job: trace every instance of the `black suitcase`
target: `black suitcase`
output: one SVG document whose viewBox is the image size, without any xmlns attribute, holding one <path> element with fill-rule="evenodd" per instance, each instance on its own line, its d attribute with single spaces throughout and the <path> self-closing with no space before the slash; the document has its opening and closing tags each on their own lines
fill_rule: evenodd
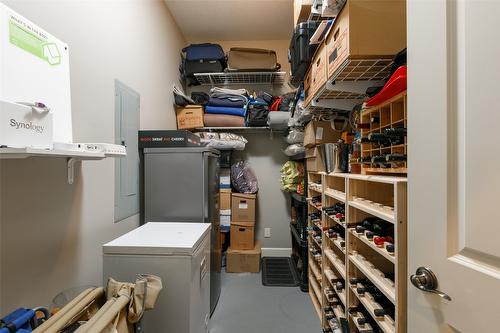
<svg viewBox="0 0 500 333">
<path fill-rule="evenodd" d="M 205 43 L 203 44 L 192 44 L 182 50 L 182 59 L 180 69 L 181 74 L 186 80 L 189 85 L 195 85 L 199 84 L 194 75 L 194 73 L 214 73 L 223 72 L 226 67 L 227 67 L 226 58 L 222 47 L 217 44 Z"/>
<path fill-rule="evenodd" d="M 288 59 L 291 65 L 291 70 L 293 78 L 296 80 L 302 81 L 308 68 L 318 44 L 309 45 L 309 41 L 321 22 L 319 21 L 306 21 L 298 24 L 295 28 L 290 44 L 288 56 Z"/>
</svg>

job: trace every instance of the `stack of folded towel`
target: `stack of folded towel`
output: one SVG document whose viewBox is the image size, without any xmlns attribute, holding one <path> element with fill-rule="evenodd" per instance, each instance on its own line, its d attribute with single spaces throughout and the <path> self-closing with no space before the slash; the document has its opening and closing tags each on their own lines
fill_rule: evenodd
<svg viewBox="0 0 500 333">
<path fill-rule="evenodd" d="M 205 126 L 210 127 L 219 127 L 244 126 L 246 111 L 246 107 L 248 103 L 249 97 L 248 91 L 244 89 L 227 89 L 215 87 L 210 90 L 209 100 L 205 108 Z"/>
</svg>

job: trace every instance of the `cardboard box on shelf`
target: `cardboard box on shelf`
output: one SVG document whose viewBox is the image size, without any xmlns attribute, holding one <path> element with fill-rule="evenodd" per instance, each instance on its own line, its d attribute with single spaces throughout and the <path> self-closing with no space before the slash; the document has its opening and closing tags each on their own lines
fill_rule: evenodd
<svg viewBox="0 0 500 333">
<path fill-rule="evenodd" d="M 310 66 L 311 70 L 310 87 L 306 99 L 311 100 L 310 96 L 313 97 L 318 94 L 320 90 L 325 84 L 328 78 L 327 49 L 326 43 L 323 41 L 317 49 L 314 55 Z"/>
<path fill-rule="evenodd" d="M 319 149 L 319 147 L 312 147 L 314 148 L 310 148 L 306 149 L 306 161 L 307 171 L 310 172 L 324 172 L 325 170 L 325 166 L 322 155 Z"/>
<path fill-rule="evenodd" d="M 177 119 L 177 129 L 189 129 L 200 128 L 204 127 L 203 116 L 204 115 L 203 106 L 195 105 L 188 105 L 184 107 L 175 106 L 175 110 Z"/>
<path fill-rule="evenodd" d="M 320 144 L 327 143 L 333 143 L 338 141 L 340 137 L 340 132 L 335 132 L 331 126 L 331 122 L 327 121 L 310 121 L 305 129 L 304 136 L 304 147 L 311 148 Z"/>
<path fill-rule="evenodd" d="M 254 236 L 255 222 L 236 222 L 232 221 L 230 229 L 231 234 L 230 245 L 233 250 L 250 250 L 254 248 L 254 244 L 255 238 Z"/>
<path fill-rule="evenodd" d="M 390 58 L 406 47 L 406 0 L 388 0 L 349 0 L 338 15 L 326 39 L 327 46 L 328 76 L 332 76 L 342 65 L 347 59 L 380 58 Z"/>
<path fill-rule="evenodd" d="M 227 252 L 227 260 L 226 271 L 229 273 L 240 273 L 245 272 L 258 273 L 260 270 L 261 248 L 260 242 L 256 242 L 255 247 L 250 250 L 235 250 L 230 247 Z"/>
<path fill-rule="evenodd" d="M 255 222 L 256 195 L 254 194 L 232 193 L 232 203 L 231 207 L 232 215 L 232 222 Z"/>
<path fill-rule="evenodd" d="M 294 24 L 296 25 L 299 23 L 307 21 L 311 12 L 311 7 L 313 3 L 313 0 L 294 0 Z"/>
<path fill-rule="evenodd" d="M 230 169 L 228 168 L 221 168 L 220 171 L 219 184 L 219 188 L 222 189 L 231 189 L 231 184 Z"/>
<path fill-rule="evenodd" d="M 232 193 L 231 189 L 229 189 L 221 188 L 219 192 L 220 198 L 219 203 L 220 201 L 220 207 L 219 207 L 221 211 L 226 210 L 230 210 L 231 208 L 231 197 Z"/>
</svg>

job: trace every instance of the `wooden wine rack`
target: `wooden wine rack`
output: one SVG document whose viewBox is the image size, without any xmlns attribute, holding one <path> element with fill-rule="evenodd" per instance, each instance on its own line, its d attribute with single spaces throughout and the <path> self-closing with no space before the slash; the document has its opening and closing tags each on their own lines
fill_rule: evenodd
<svg viewBox="0 0 500 333">
<path fill-rule="evenodd" d="M 370 128 L 361 130 L 362 137 L 366 137 L 371 133 L 380 133 L 387 128 L 395 128 L 402 127 L 407 128 L 407 92 L 405 91 L 398 95 L 378 106 L 366 109 L 362 111 L 360 119 L 362 124 L 370 123 Z M 405 138 L 404 144 L 387 146 L 381 148 L 372 143 L 361 144 L 361 156 L 363 157 L 387 154 L 407 154 L 407 139 Z M 377 167 L 374 165 L 369 165 L 363 164 L 361 168 L 363 174 L 369 175 L 382 174 L 407 174 L 407 162 L 402 162 L 400 167 L 384 168 Z M 378 117 L 380 123 L 374 124 L 369 121 L 373 117 Z"/>
<path fill-rule="evenodd" d="M 313 237 L 309 236 L 309 247 L 321 248 L 322 261 L 309 268 L 310 297 L 324 328 L 331 327 L 324 314 L 323 308 L 329 304 L 325 289 L 334 290 L 341 304 L 334 307 L 333 312 L 337 318 L 343 317 L 348 320 L 351 333 L 369 329 L 370 325 L 360 326 L 356 321 L 357 314 L 350 314 L 349 309 L 358 306 L 364 307 L 384 333 L 407 333 L 406 320 L 407 229 L 407 180 L 403 177 L 377 176 L 348 174 L 308 173 L 312 183 L 308 190 L 308 200 L 317 195 L 319 189 L 322 196 L 322 207 L 328 207 L 340 202 L 345 203 L 345 223 L 331 217 L 322 211 L 321 226 L 332 226 L 339 224 L 345 231 L 345 239 L 331 240 L 323 231 L 321 244 L 315 241 Z M 355 232 L 355 225 L 371 215 L 394 225 L 394 253 L 390 253 L 384 248 L 377 247 L 371 240 Z M 373 311 L 381 307 L 368 292 L 363 295 L 358 294 L 357 289 L 349 283 L 351 278 L 368 278 L 395 307 L 394 321 L 390 316 L 376 317 Z M 340 278 L 344 280 L 345 289 L 338 292 L 330 282 L 331 278 Z M 315 205 L 309 204 L 309 213 L 320 211 Z M 394 273 L 394 281 L 387 279 L 382 273 Z M 309 218 L 309 228 L 314 225 Z M 315 259 L 310 255 L 311 263 Z"/>
</svg>

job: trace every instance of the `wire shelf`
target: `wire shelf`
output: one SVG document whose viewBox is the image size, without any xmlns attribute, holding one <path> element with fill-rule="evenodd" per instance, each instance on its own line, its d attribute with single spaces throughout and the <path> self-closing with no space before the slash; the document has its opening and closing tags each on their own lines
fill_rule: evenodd
<svg viewBox="0 0 500 333">
<path fill-rule="evenodd" d="M 335 82 L 348 81 L 379 81 L 384 79 L 389 75 L 393 61 L 392 58 L 378 58 L 376 59 L 347 59 L 332 76 L 331 80 Z"/>
<path fill-rule="evenodd" d="M 286 80 L 286 72 L 225 72 L 223 73 L 195 73 L 194 75 L 201 85 L 231 85 L 242 84 L 253 85 L 251 84 L 260 85 L 276 85 L 285 84 Z"/>
</svg>

